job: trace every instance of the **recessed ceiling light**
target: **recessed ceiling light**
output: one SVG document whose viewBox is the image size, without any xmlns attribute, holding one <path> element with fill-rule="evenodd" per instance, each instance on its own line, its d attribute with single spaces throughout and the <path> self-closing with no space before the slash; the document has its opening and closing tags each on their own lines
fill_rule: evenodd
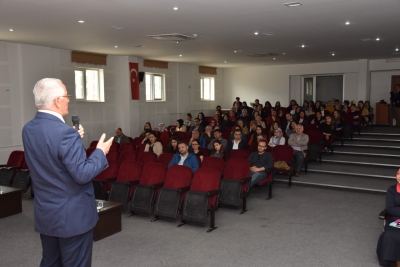
<svg viewBox="0 0 400 267">
<path fill-rule="evenodd" d="M 110 26 L 113 28 L 117 30 L 120 30 L 125 28 L 122 26 Z"/>
<path fill-rule="evenodd" d="M 224 63 L 227 63 L 227 61 L 224 61 Z"/>
<path fill-rule="evenodd" d="M 304 43 L 303 45 L 301 45 L 302 48 L 306 48 L 305 47 Z"/>
<path fill-rule="evenodd" d="M 380 38 L 378 37 L 377 36 L 376 41 L 380 41 Z"/>
<path fill-rule="evenodd" d="M 243 51 L 244 50 L 234 50 L 234 53 L 239 53 Z"/>
<path fill-rule="evenodd" d="M 335 53 L 330 54 L 333 56 L 335 56 Z"/>
<path fill-rule="evenodd" d="M 260 34 L 256 31 L 256 32 L 253 33 L 256 35 Z"/>
<path fill-rule="evenodd" d="M 176 41 L 177 44 L 179 44 L 179 41 Z"/>
<path fill-rule="evenodd" d="M 181 54 L 178 56 L 182 57 L 184 55 Z"/>
<path fill-rule="evenodd" d="M 286 52 L 283 52 L 282 55 L 286 55 Z"/>
<path fill-rule="evenodd" d="M 284 5 L 286 5 L 288 7 L 297 7 L 303 5 L 301 3 L 297 2 L 290 2 L 288 3 L 284 3 Z"/>
<path fill-rule="evenodd" d="M 118 46 L 115 46 L 115 48 L 118 48 Z"/>
<path fill-rule="evenodd" d="M 395 51 L 399 51 L 399 48 L 396 48 Z"/>
<path fill-rule="evenodd" d="M 344 24 L 349 25 L 351 23 L 348 21 Z"/>
<path fill-rule="evenodd" d="M 178 7 L 173 7 L 173 11 L 174 9 L 175 11 L 179 9 Z"/>
<path fill-rule="evenodd" d="M 12 32 L 15 30 L 11 28 L 10 27 L 9 31 Z"/>
<path fill-rule="evenodd" d="M 77 21 L 80 23 L 85 23 L 85 21 L 81 20 Z"/>
<path fill-rule="evenodd" d="M 273 58 L 273 60 L 276 60 L 276 58 Z"/>
</svg>

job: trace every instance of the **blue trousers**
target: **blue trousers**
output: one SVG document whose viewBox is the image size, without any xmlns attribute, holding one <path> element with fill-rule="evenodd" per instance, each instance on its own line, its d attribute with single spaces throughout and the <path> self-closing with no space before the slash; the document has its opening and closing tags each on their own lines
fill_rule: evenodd
<svg viewBox="0 0 400 267">
<path fill-rule="evenodd" d="M 42 245 L 43 253 L 41 262 L 39 267 L 90 267 L 92 259 L 93 237 L 93 229 L 89 231 L 80 235 L 75 236 L 67 238 L 56 237 L 40 234 Z"/>
<path fill-rule="evenodd" d="M 268 173 L 265 171 L 255 172 L 251 172 L 250 170 L 249 176 L 251 176 L 250 188 L 257 184 L 262 180 L 266 178 Z"/>
</svg>

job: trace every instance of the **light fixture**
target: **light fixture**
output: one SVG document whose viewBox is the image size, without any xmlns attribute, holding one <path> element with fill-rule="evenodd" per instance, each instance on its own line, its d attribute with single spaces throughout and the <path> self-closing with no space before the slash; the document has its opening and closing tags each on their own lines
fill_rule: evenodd
<svg viewBox="0 0 400 267">
<path fill-rule="evenodd" d="M 348 20 L 345 24 L 345 25 L 349 25 L 350 23 Z"/>
<path fill-rule="evenodd" d="M 253 33 L 256 35 L 260 34 L 256 31 L 256 32 Z"/>
<path fill-rule="evenodd" d="M 85 21 L 81 20 L 77 21 L 80 23 L 85 23 Z"/>
<path fill-rule="evenodd" d="M 234 50 L 234 53 L 238 53 L 243 52 L 243 50 Z"/>
<path fill-rule="evenodd" d="M 224 61 L 224 63 L 227 63 L 227 61 Z"/>
<path fill-rule="evenodd" d="M 11 28 L 10 27 L 9 31 L 12 32 L 15 30 Z"/>
<path fill-rule="evenodd" d="M 399 51 L 399 48 L 396 48 L 395 50 L 396 52 Z"/>
<path fill-rule="evenodd" d="M 288 3 L 284 3 L 285 6 L 290 7 L 297 7 L 303 5 L 299 2 L 290 2 Z"/>
<path fill-rule="evenodd" d="M 118 48 L 117 44 L 115 47 L 116 48 Z"/>
<path fill-rule="evenodd" d="M 378 37 L 377 36 L 376 41 L 380 41 L 380 38 Z"/>
<path fill-rule="evenodd" d="M 305 47 L 304 43 L 303 45 L 301 45 L 302 48 L 306 48 Z"/>
<path fill-rule="evenodd" d="M 173 7 L 173 11 L 174 9 L 175 11 L 179 9 L 178 7 Z"/>
<path fill-rule="evenodd" d="M 178 56 L 182 57 L 184 55 L 181 54 Z"/>
<path fill-rule="evenodd" d="M 335 56 L 335 53 L 330 54 L 333 56 Z"/>
<path fill-rule="evenodd" d="M 286 55 L 286 52 L 283 52 L 282 55 Z"/>
<path fill-rule="evenodd" d="M 273 58 L 273 60 L 276 60 L 276 58 Z"/>
<path fill-rule="evenodd" d="M 179 41 L 176 41 L 177 44 L 179 44 Z"/>
</svg>

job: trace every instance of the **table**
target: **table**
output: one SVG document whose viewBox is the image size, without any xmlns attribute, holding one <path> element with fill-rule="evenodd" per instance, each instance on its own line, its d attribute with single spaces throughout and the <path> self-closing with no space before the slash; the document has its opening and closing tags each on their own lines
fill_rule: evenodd
<svg viewBox="0 0 400 267">
<path fill-rule="evenodd" d="M 22 212 L 22 189 L 4 186 L 1 186 L 3 192 L 0 195 L 0 218 L 2 218 L 20 213 Z"/>
<path fill-rule="evenodd" d="M 103 208 L 99 210 L 98 215 L 99 215 L 99 219 L 94 229 L 94 235 L 93 237 L 94 241 L 97 241 L 114 234 L 121 231 L 121 209 L 123 204 L 119 203 L 101 200 L 96 200 L 96 207 L 99 201 L 103 201 Z"/>
</svg>

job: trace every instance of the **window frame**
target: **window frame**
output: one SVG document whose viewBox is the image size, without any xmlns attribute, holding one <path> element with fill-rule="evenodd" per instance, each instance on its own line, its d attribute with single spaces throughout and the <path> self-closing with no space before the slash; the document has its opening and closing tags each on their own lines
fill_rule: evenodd
<svg viewBox="0 0 400 267">
<path fill-rule="evenodd" d="M 145 73 L 144 77 L 145 83 L 145 96 L 146 102 L 164 102 L 166 101 L 165 84 L 165 74 L 160 73 L 146 72 Z M 161 98 L 155 98 L 156 94 L 155 89 L 155 77 L 160 77 L 161 79 Z M 149 100 L 148 98 L 148 90 L 147 85 L 148 87 L 147 77 L 150 76 L 151 81 L 149 90 L 150 98 Z"/>
<path fill-rule="evenodd" d="M 76 67 L 75 67 L 74 70 L 74 78 L 76 79 L 76 71 L 78 71 L 82 72 L 82 77 L 83 83 L 82 81 L 83 87 L 83 98 L 78 98 L 77 95 L 76 80 L 75 81 L 75 97 L 76 101 L 85 102 L 105 102 L 104 93 L 104 70 L 99 68 Z M 88 89 L 87 88 L 87 82 L 86 71 L 88 70 L 93 71 L 97 71 L 97 81 L 98 93 L 97 91 L 98 99 L 96 100 L 88 100 L 87 93 Z"/>
<path fill-rule="evenodd" d="M 215 77 L 211 76 L 201 76 L 200 81 L 200 100 L 203 101 L 210 102 L 215 101 Z M 204 79 L 209 79 L 212 81 L 210 85 L 210 91 L 209 93 L 210 97 L 212 94 L 212 97 L 209 98 L 211 99 L 205 99 L 204 96 Z M 213 85 L 213 89 L 212 87 Z"/>
</svg>

